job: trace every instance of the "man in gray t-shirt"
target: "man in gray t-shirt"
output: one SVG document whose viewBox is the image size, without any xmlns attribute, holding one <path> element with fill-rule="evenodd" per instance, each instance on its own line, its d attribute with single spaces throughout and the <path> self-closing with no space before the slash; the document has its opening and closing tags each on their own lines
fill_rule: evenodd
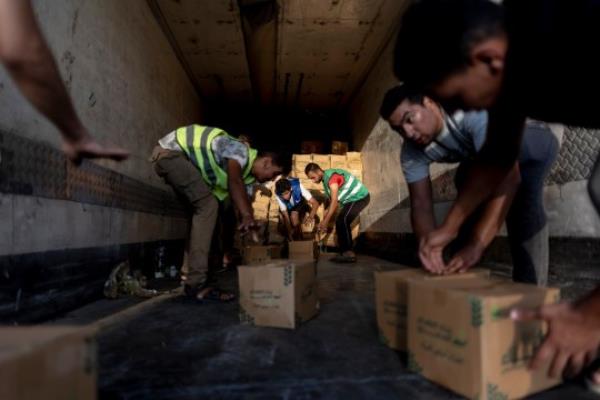
<svg viewBox="0 0 600 400">
<path fill-rule="evenodd" d="M 513 280 L 546 285 L 548 270 L 548 232 L 543 202 L 543 184 L 558 151 L 558 142 L 547 125 L 531 122 L 526 129 L 519 159 L 510 173 L 473 218 L 464 228 L 454 246 L 459 248 L 445 270 L 430 272 L 443 273 L 462 271 L 471 267 L 479 261 L 484 251 L 492 241 L 506 219 L 513 264 Z M 411 219 L 413 230 L 419 241 L 436 228 L 434 219 L 431 183 L 429 168 L 432 163 L 460 163 L 455 180 L 458 191 L 467 177 L 465 171 L 467 166 L 480 150 L 485 142 L 488 120 L 486 112 L 456 112 L 450 115 L 440 105 L 429 98 L 399 86 L 387 92 L 381 111 L 382 117 L 388 121 L 391 127 L 405 139 L 401 152 L 401 164 L 409 188 L 411 203 Z"/>
</svg>

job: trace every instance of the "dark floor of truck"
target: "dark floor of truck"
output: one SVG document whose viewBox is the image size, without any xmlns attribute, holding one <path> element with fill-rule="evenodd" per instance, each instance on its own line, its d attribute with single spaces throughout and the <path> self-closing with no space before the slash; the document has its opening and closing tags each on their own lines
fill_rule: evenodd
<svg viewBox="0 0 600 400">
<path fill-rule="evenodd" d="M 102 330 L 99 334 L 99 393 L 101 399 L 393 399 L 454 399 L 459 397 L 408 371 L 399 355 L 379 342 L 375 318 L 373 272 L 376 265 L 392 268 L 394 264 L 362 256 L 357 265 L 337 265 L 322 259 L 318 268 L 321 311 L 316 318 L 294 331 L 239 325 L 237 303 L 222 305 L 197 305 L 181 297 L 175 297 L 149 306 L 127 319 Z M 596 399 L 575 381 L 537 395 L 533 399 Z M 236 289 L 237 282 L 233 271 L 223 275 L 222 282 L 225 288 Z"/>
</svg>

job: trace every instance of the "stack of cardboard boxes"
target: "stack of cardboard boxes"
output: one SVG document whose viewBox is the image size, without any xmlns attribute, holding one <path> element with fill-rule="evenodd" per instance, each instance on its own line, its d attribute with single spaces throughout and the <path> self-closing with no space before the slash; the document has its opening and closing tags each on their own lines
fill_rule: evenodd
<svg viewBox="0 0 600 400">
<path fill-rule="evenodd" d="M 509 318 L 510 310 L 516 307 L 534 307 L 559 302 L 559 289 L 538 287 L 534 285 L 518 284 L 510 281 L 490 278 L 485 270 L 441 277 L 432 276 L 418 269 L 405 269 L 394 271 L 379 271 L 375 273 L 377 318 L 381 341 L 393 349 L 407 352 L 409 369 L 470 399 L 507 399 L 520 398 L 556 385 L 560 381 L 547 378 L 548 365 L 535 371 L 528 370 L 528 363 L 543 339 L 547 328 L 541 321 L 527 322 L 515 322 Z"/>
</svg>

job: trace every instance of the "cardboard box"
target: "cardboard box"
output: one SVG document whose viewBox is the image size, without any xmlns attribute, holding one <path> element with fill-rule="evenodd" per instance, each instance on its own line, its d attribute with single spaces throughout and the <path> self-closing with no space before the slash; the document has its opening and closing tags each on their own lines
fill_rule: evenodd
<svg viewBox="0 0 600 400">
<path fill-rule="evenodd" d="M 316 242 L 312 240 L 306 241 L 293 241 L 288 243 L 289 255 L 289 259 L 302 260 L 311 260 L 313 261 L 318 259 L 318 247 Z"/>
<path fill-rule="evenodd" d="M 325 155 L 313 154 L 313 162 L 319 165 L 323 170 L 331 168 L 330 157 L 330 155 Z"/>
<path fill-rule="evenodd" d="M 331 155 L 331 168 L 343 169 L 347 169 L 347 164 L 346 157 L 341 155 Z"/>
<path fill-rule="evenodd" d="M 495 279 L 475 279 L 468 279 L 411 281 L 409 285 L 408 328 L 409 367 L 431 380 L 471 399 L 491 400 L 520 398 L 551 387 L 559 383 L 559 379 L 550 379 L 547 375 L 550 362 L 535 371 L 530 371 L 527 366 L 535 351 L 544 339 L 546 328 L 542 321 L 516 322 L 509 319 L 509 311 L 515 307 L 533 307 L 559 302 L 559 290 Z"/>
<path fill-rule="evenodd" d="M 490 271 L 485 269 L 474 269 L 466 273 L 442 276 L 431 274 L 422 268 L 407 268 L 389 271 L 375 271 L 375 302 L 380 341 L 391 348 L 402 351 L 407 351 L 407 324 L 408 282 L 412 279 L 423 280 L 432 279 L 436 280 L 443 279 L 485 278 L 490 276 Z"/>
<path fill-rule="evenodd" d="M 268 217 L 268 219 L 271 221 L 278 221 L 279 219 L 280 212 L 279 205 L 275 206 L 273 204 L 269 210 Z"/>
<path fill-rule="evenodd" d="M 323 190 L 323 185 L 314 183 L 312 180 L 308 179 L 300 179 L 300 183 L 308 190 Z"/>
<path fill-rule="evenodd" d="M 349 170 L 362 170 L 363 164 L 362 166 L 362 161 L 358 160 L 354 160 L 352 161 L 346 161 L 347 165 Z"/>
<path fill-rule="evenodd" d="M 312 162 L 312 154 L 295 154 L 292 156 L 292 160 L 294 164 L 298 162 L 300 163 L 304 163 L 306 164 Z"/>
<path fill-rule="evenodd" d="M 337 141 L 332 141 L 332 154 L 340 155 L 344 155 L 347 153 L 348 149 L 348 144 L 347 142 Z"/>
<path fill-rule="evenodd" d="M 0 399 L 20 400 L 39 399 L 74 399 L 91 400 L 96 399 L 96 377 L 97 373 L 96 358 L 95 329 L 83 327 L 37 326 L 35 327 L 0 327 Z"/>
<path fill-rule="evenodd" d="M 302 223 L 301 226 L 301 231 L 304 233 L 312 233 L 315 231 L 316 227 L 316 225 L 314 221 L 310 222 L 312 223 Z"/>
<path fill-rule="evenodd" d="M 311 319 L 318 313 L 319 305 L 317 294 L 316 267 L 313 262 L 306 262 L 290 260 L 264 265 L 238 266 L 240 302 L 240 322 L 252 325 L 295 329 L 301 324 Z"/>
<path fill-rule="evenodd" d="M 321 153 L 323 153 L 324 149 L 324 143 L 321 141 L 312 140 L 314 141 L 302 141 L 300 146 L 300 150 L 302 154 Z"/>
<path fill-rule="evenodd" d="M 261 263 L 268 262 L 274 259 L 282 258 L 282 250 L 281 246 L 277 246 L 271 245 L 263 246 L 255 245 L 253 246 L 248 246 L 244 247 L 242 254 L 243 258 L 243 263 L 249 265 L 259 264 Z"/>
<path fill-rule="evenodd" d="M 252 202 L 252 207 L 254 211 L 254 215 L 263 214 L 267 214 L 269 210 L 270 204 L 270 202 Z"/>
<path fill-rule="evenodd" d="M 361 170 L 348 169 L 348 172 L 357 178 L 362 182 L 363 176 L 363 171 Z"/>
<path fill-rule="evenodd" d="M 355 161 L 357 161 L 362 163 L 362 157 L 360 152 L 347 152 L 346 154 L 346 158 L 349 163 Z"/>
<path fill-rule="evenodd" d="M 253 205 L 254 204 L 269 204 L 271 200 L 271 196 L 268 196 L 264 194 L 259 190 L 256 190 L 256 192 L 254 195 Z"/>
</svg>

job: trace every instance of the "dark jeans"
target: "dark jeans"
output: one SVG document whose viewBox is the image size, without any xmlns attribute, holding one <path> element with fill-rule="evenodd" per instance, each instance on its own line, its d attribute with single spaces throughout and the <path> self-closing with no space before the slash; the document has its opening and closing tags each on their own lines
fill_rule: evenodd
<svg viewBox="0 0 600 400">
<path fill-rule="evenodd" d="M 559 147 L 558 142 L 547 126 L 535 124 L 528 124 L 523 137 L 519 159 L 521 182 L 507 216 L 506 223 L 509 243 L 513 264 L 513 280 L 517 282 L 532 283 L 542 286 L 547 285 L 549 257 L 549 234 L 543 198 L 544 182 L 557 155 Z M 457 172 L 457 187 L 460 187 L 465 175 L 467 163 L 462 163 Z M 467 226 L 473 226 L 475 221 L 470 220 Z M 461 230 L 461 236 L 467 231 Z M 465 242 L 464 237 L 460 241 Z M 478 216 L 476 212 L 474 219 Z"/>
<path fill-rule="evenodd" d="M 336 229 L 338 240 L 339 253 L 342 253 L 353 249 L 353 243 L 351 231 L 351 224 L 359 215 L 362 210 L 370 203 L 370 194 L 363 198 L 363 199 L 345 204 L 340 211 L 336 219 Z"/>
</svg>

